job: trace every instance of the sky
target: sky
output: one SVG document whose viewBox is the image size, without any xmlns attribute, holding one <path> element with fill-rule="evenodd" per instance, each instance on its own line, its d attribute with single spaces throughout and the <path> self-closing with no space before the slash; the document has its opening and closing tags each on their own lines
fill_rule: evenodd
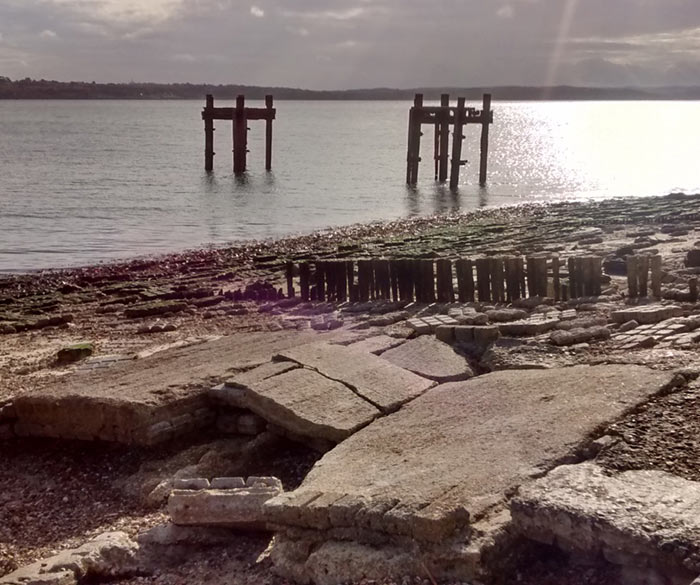
<svg viewBox="0 0 700 585">
<path fill-rule="evenodd" d="M 332 89 L 395 87 L 533 85 L 537 86 L 561 84 L 615 86 L 700 85 L 700 0 L 170 0 L 0 0 L 0 77 L 109 82 L 145 81 L 237 84 Z"/>
</svg>

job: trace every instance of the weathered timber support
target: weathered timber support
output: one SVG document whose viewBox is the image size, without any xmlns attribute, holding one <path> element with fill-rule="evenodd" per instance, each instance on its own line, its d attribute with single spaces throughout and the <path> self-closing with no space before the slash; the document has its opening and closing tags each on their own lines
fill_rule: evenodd
<svg viewBox="0 0 700 585">
<path fill-rule="evenodd" d="M 488 154 L 489 146 L 489 126 L 491 122 L 491 102 L 492 98 L 491 94 L 483 94 L 482 115 L 481 141 L 480 148 L 480 160 L 479 183 L 482 187 L 486 184 L 487 178 Z"/>
<path fill-rule="evenodd" d="M 628 291 L 629 298 L 638 298 L 638 260 L 637 256 L 631 255 L 627 257 L 627 269 Z"/>
<path fill-rule="evenodd" d="M 389 260 L 389 267 L 391 290 L 391 297 L 392 301 L 397 302 L 399 301 L 399 261 L 395 260 Z"/>
<path fill-rule="evenodd" d="M 449 303 L 453 303 L 455 300 L 452 269 L 452 261 L 448 259 L 439 259 L 437 262 L 437 298 L 438 302 Z"/>
<path fill-rule="evenodd" d="M 644 298 L 648 296 L 648 282 L 650 262 L 648 255 L 641 255 L 638 260 L 638 283 L 639 295 Z"/>
<path fill-rule="evenodd" d="M 455 262 L 457 276 L 458 288 L 458 298 L 461 303 L 472 302 L 475 300 L 474 294 L 475 290 L 473 271 L 473 262 L 468 259 L 460 259 Z"/>
<path fill-rule="evenodd" d="M 381 259 L 374 262 L 375 294 L 375 298 L 387 300 L 391 299 L 391 285 L 389 260 Z"/>
<path fill-rule="evenodd" d="M 408 185 L 417 185 L 418 171 L 420 159 L 421 125 L 421 110 L 423 106 L 423 94 L 416 94 L 414 100 L 414 106 L 411 110 L 409 116 L 408 144 L 407 161 L 407 174 L 406 181 Z"/>
<path fill-rule="evenodd" d="M 448 175 L 448 159 L 450 111 L 449 106 L 450 98 L 449 94 L 441 94 L 441 111 L 438 115 L 440 123 L 439 166 L 439 174 L 438 179 L 440 183 L 446 182 Z"/>
<path fill-rule="evenodd" d="M 578 280 L 578 276 L 577 272 L 576 261 L 574 257 L 569 257 L 567 262 L 569 277 L 569 281 L 567 289 L 567 296 L 570 296 L 570 298 L 577 298 Z"/>
<path fill-rule="evenodd" d="M 555 301 L 561 301 L 561 292 L 560 269 L 560 260 L 558 255 L 554 255 L 551 259 L 552 266 L 552 270 L 553 292 Z"/>
<path fill-rule="evenodd" d="M 325 269 L 325 264 L 321 261 L 317 261 L 314 265 L 314 283 L 316 292 L 315 299 L 311 300 L 317 300 L 321 302 L 326 301 L 325 275 L 324 277 Z"/>
<path fill-rule="evenodd" d="M 359 302 L 366 302 L 370 300 L 372 284 L 372 264 L 371 260 L 358 260 L 358 282 Z"/>
<path fill-rule="evenodd" d="M 272 168 L 272 150 L 273 128 L 273 117 L 271 116 L 266 119 L 266 129 L 265 152 L 265 169 L 269 172 Z M 273 111 L 273 95 L 266 95 L 265 98 L 266 109 L 271 112 Z"/>
<path fill-rule="evenodd" d="M 287 261 L 285 267 L 287 287 L 287 297 L 292 299 L 295 295 L 294 282 L 293 283 L 294 273 L 294 263 L 291 261 Z"/>
<path fill-rule="evenodd" d="M 247 156 L 247 117 L 245 109 L 245 96 L 239 95 L 236 100 L 236 107 L 234 111 L 233 132 L 233 169 L 235 174 L 240 174 L 246 172 Z"/>
<path fill-rule="evenodd" d="M 460 171 L 463 164 L 461 159 L 462 153 L 462 149 L 464 138 L 465 102 L 465 98 L 461 97 L 458 100 L 454 116 L 454 124 L 452 148 L 451 170 L 450 177 L 450 189 L 455 190 L 458 188 Z"/>
<path fill-rule="evenodd" d="M 213 170 L 214 158 L 215 154 L 214 147 L 214 132 L 215 132 L 213 115 L 214 105 L 214 99 L 213 95 L 209 94 L 206 97 L 206 102 L 205 109 L 203 113 L 203 117 L 205 126 L 205 170 L 208 172 Z"/>
<path fill-rule="evenodd" d="M 504 275 L 504 270 L 503 259 L 499 257 L 494 257 L 490 259 L 490 274 L 492 293 L 492 299 L 494 302 L 501 303 L 505 302 Z"/>
<path fill-rule="evenodd" d="M 436 302 L 435 285 L 435 267 L 433 259 L 426 259 L 421 261 L 422 285 L 425 302 L 430 304 Z"/>
<path fill-rule="evenodd" d="M 300 275 L 300 292 L 302 300 L 306 302 L 310 301 L 310 266 L 308 262 L 300 263 L 299 269 Z"/>
</svg>

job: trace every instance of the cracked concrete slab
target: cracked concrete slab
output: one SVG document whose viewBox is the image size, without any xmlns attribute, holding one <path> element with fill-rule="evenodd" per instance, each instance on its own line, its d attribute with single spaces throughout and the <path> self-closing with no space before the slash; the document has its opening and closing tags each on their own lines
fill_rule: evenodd
<svg viewBox="0 0 700 585">
<path fill-rule="evenodd" d="M 380 409 L 384 413 L 395 411 L 402 405 L 416 398 L 435 385 L 435 383 L 394 365 L 379 357 L 361 350 L 321 342 L 297 346 L 281 352 L 274 358 L 278 361 L 291 361 L 317 371 L 325 377 L 339 381 L 350 387 L 361 397 Z"/>
<path fill-rule="evenodd" d="M 459 354 L 449 345 L 431 336 L 422 336 L 382 353 L 381 357 L 391 363 L 421 376 L 441 383 L 464 380 L 474 377 L 474 373 L 465 357 Z"/>
<path fill-rule="evenodd" d="M 393 414 L 375 421 L 326 454 L 311 471 L 299 489 L 270 500 L 265 507 L 273 523 L 279 526 L 280 542 L 330 539 L 389 544 L 417 542 L 426 550 L 457 540 L 463 553 L 471 542 L 474 522 L 483 520 L 500 508 L 511 490 L 565 460 L 622 414 L 664 389 L 672 381 L 672 374 L 637 366 L 579 366 L 549 370 L 502 371 L 434 388 Z M 470 562 L 463 578 L 473 578 L 474 556 L 479 557 L 479 551 L 471 551 Z M 445 575 L 461 553 L 455 552 L 455 558 L 440 560 Z M 296 560 L 296 570 L 302 571 L 308 559 Z"/>
<path fill-rule="evenodd" d="M 549 544 L 555 544 L 561 549 L 594 558 L 603 558 L 624 568 L 629 577 L 641 571 L 647 580 L 653 574 L 664 577 L 663 581 L 649 581 L 686 585 L 700 572 L 700 484 L 664 472 L 647 470 L 612 473 L 592 463 L 557 467 L 543 478 L 522 487 L 511 505 L 514 527 L 528 538 Z M 647 582 L 639 578 L 636 583 Z"/>
</svg>

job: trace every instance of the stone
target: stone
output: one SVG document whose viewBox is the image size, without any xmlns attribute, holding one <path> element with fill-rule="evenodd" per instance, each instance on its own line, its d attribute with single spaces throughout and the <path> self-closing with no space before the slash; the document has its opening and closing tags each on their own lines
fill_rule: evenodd
<svg viewBox="0 0 700 585">
<path fill-rule="evenodd" d="M 501 334 L 499 328 L 495 326 L 474 326 L 472 330 L 473 338 L 474 343 L 479 346 L 485 347 L 494 342 L 499 338 Z"/>
<path fill-rule="evenodd" d="M 218 403 L 227 405 L 236 408 L 247 408 L 241 398 L 241 388 L 258 383 L 292 370 L 298 368 L 298 365 L 288 362 L 268 362 L 259 366 L 238 374 L 232 377 L 225 383 L 214 387 L 209 390 L 208 395 Z"/>
<path fill-rule="evenodd" d="M 639 327 L 640 324 L 637 321 L 633 320 L 629 320 L 631 321 L 627 321 L 620 326 L 619 331 L 622 332 L 627 332 Z"/>
<path fill-rule="evenodd" d="M 631 307 L 612 312 L 611 316 L 613 321 L 617 323 L 624 323 L 632 320 L 636 321 L 640 324 L 649 324 L 658 323 L 674 317 L 678 317 L 682 315 L 682 308 L 671 305 L 649 305 L 640 307 Z"/>
<path fill-rule="evenodd" d="M 571 346 L 592 341 L 605 340 L 611 338 L 611 331 L 606 327 L 592 327 L 588 328 L 577 328 L 566 331 L 561 330 L 555 331 L 550 335 L 550 341 L 557 346 Z"/>
<path fill-rule="evenodd" d="M 685 260 L 685 267 L 700 267 L 700 249 L 694 248 L 687 252 Z"/>
<path fill-rule="evenodd" d="M 276 359 L 295 362 L 303 366 L 317 371 L 322 375 L 341 382 L 352 389 L 359 396 L 384 412 L 394 411 L 407 402 L 416 398 L 435 384 L 434 383 L 392 364 L 380 357 L 347 347 L 336 346 L 321 342 L 312 344 L 301 345 L 279 353 Z"/>
<path fill-rule="evenodd" d="M 119 576 L 126 576 L 136 568 L 136 554 L 139 546 L 123 532 L 108 532 L 100 535 L 78 548 L 64 550 L 49 558 L 41 560 L 21 568 L 0 578 L 0 585 L 76 585 L 86 579 L 113 579 Z"/>
<path fill-rule="evenodd" d="M 442 325 L 437 327 L 435 333 L 436 339 L 443 343 L 451 345 L 455 340 L 455 326 Z"/>
<path fill-rule="evenodd" d="M 461 316 L 456 318 L 456 319 L 460 325 L 469 325 L 480 326 L 487 325 L 489 320 L 488 317 L 485 313 L 471 312 L 466 312 Z"/>
<path fill-rule="evenodd" d="M 603 558 L 617 565 L 643 568 L 646 574 L 654 573 L 664 577 L 663 583 L 688 584 L 700 571 L 700 484 L 660 471 L 630 471 L 611 473 L 592 463 L 558 467 L 541 479 L 522 486 L 511 504 L 514 527 L 529 539 L 555 545 L 568 552 L 574 552 L 590 558 Z"/>
<path fill-rule="evenodd" d="M 528 317 L 527 311 L 520 309 L 496 309 L 492 310 L 486 311 L 486 315 L 490 322 L 495 323 L 517 321 L 525 319 Z"/>
<path fill-rule="evenodd" d="M 170 314 L 181 312 L 188 308 L 188 304 L 184 302 L 174 301 L 157 301 L 133 306 L 128 308 L 124 311 L 124 316 L 129 319 L 146 317 Z"/>
<path fill-rule="evenodd" d="M 228 478 L 216 478 L 212 479 L 211 484 L 211 489 L 235 489 L 244 488 L 246 484 L 245 480 L 241 477 L 232 477 Z"/>
<path fill-rule="evenodd" d="M 56 361 L 57 365 L 67 365 L 84 359 L 92 355 L 94 351 L 94 347 L 92 343 L 86 343 L 88 342 L 71 345 L 63 348 L 58 351 L 56 357 Z"/>
<path fill-rule="evenodd" d="M 560 323 L 558 318 L 544 318 L 538 319 L 533 319 L 523 320 L 506 323 L 502 323 L 498 325 L 501 335 L 506 336 L 537 336 L 552 330 Z"/>
<path fill-rule="evenodd" d="M 423 336 L 413 340 L 410 340 L 398 347 L 387 351 L 382 354 L 382 358 L 397 366 L 439 383 L 451 381 L 465 380 L 474 376 L 473 371 L 464 357 L 456 352 L 451 346 L 435 338 L 428 336 Z"/>
<path fill-rule="evenodd" d="M 168 501 L 168 512 L 173 523 L 178 526 L 220 526 L 248 530 L 267 530 L 267 525 L 262 510 L 264 503 L 282 493 L 281 483 L 277 480 L 273 481 L 264 481 L 260 478 L 255 478 L 256 481 L 246 482 L 245 487 L 240 487 L 200 490 L 173 490 Z"/>
<path fill-rule="evenodd" d="M 256 382 L 245 384 L 232 380 L 226 384 L 241 393 L 236 401 L 238 406 L 252 411 L 267 421 L 285 429 L 296 435 L 305 436 L 336 442 L 340 442 L 379 416 L 381 412 L 346 385 L 305 368 L 296 368 L 281 374 Z"/>
<path fill-rule="evenodd" d="M 172 484 L 173 489 L 184 490 L 198 490 L 207 489 L 210 487 L 210 483 L 208 479 L 204 478 L 182 478 L 180 479 L 175 479 Z"/>
<path fill-rule="evenodd" d="M 300 537 L 297 560 L 285 554 L 284 572 L 304 571 L 311 552 L 332 539 L 397 546 L 419 558 L 425 552 L 440 550 L 441 556 L 431 566 L 435 578 L 473 579 L 481 548 L 473 548 L 467 563 L 461 555 L 473 545 L 472 536 L 486 533 L 471 524 L 473 518 L 483 523 L 499 514 L 498 505 L 513 488 L 541 475 L 544 470 L 574 453 L 593 433 L 668 387 L 674 375 L 643 367 L 641 366 L 580 366 L 549 370 L 523 370 L 498 372 L 434 388 L 393 414 L 377 420 L 324 455 L 298 489 L 270 500 L 265 506 L 268 519 L 276 528 L 277 536 L 274 547 L 291 545 Z M 340 582 L 351 581 L 362 576 L 345 573 L 327 576 Z"/>
</svg>

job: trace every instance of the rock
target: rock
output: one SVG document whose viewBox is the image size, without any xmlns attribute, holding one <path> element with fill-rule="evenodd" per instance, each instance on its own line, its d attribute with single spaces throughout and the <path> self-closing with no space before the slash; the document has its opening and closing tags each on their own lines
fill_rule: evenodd
<svg viewBox="0 0 700 585">
<path fill-rule="evenodd" d="M 485 521 L 496 514 L 497 506 L 513 488 L 541 475 L 542 471 L 588 442 L 590 435 L 666 387 L 673 375 L 642 367 L 640 366 L 580 366 L 543 371 L 511 371 L 488 374 L 463 382 L 445 384 L 431 390 L 393 414 L 375 421 L 324 455 L 298 489 L 270 500 L 265 506 L 269 521 L 278 528 L 274 547 L 297 546 L 297 557 L 283 553 L 284 565 L 276 567 L 287 575 L 304 574 L 311 552 L 330 540 L 396 546 L 418 558 L 440 551 L 431 568 L 436 579 L 468 580 L 475 577 L 481 548 L 469 539 L 478 534 L 495 538 L 502 525 L 496 523 L 486 532 L 470 522 L 474 517 Z M 326 578 L 345 583 L 362 577 L 341 569 L 342 563 Z M 460 543 L 452 550 L 449 542 Z"/>
<path fill-rule="evenodd" d="M 384 352 L 400 345 L 405 341 L 402 339 L 386 335 L 375 335 L 373 336 L 351 344 L 347 347 L 376 355 L 380 355 Z"/>
<path fill-rule="evenodd" d="M 611 331 L 606 327 L 592 327 L 588 328 L 577 328 L 566 331 L 557 330 L 550 335 L 550 339 L 553 344 L 559 346 L 571 346 L 597 340 L 603 340 L 611 338 Z"/>
<path fill-rule="evenodd" d="M 181 479 L 175 479 L 172 483 L 173 489 L 182 490 L 196 490 L 207 489 L 210 487 L 210 483 L 208 479 L 204 478 L 183 478 Z"/>
<path fill-rule="evenodd" d="M 355 393 L 351 388 L 342 383 L 305 368 L 298 368 L 259 381 L 249 382 L 241 382 L 242 376 L 226 383 L 231 392 L 239 392 L 238 397 L 235 401 L 237 406 L 251 410 L 263 419 L 285 429 L 296 435 L 336 442 L 340 442 L 375 419 L 380 413 L 378 409 Z"/>
<path fill-rule="evenodd" d="M 94 351 L 94 347 L 92 343 L 88 343 L 86 342 L 65 347 L 59 350 L 56 356 L 56 363 L 59 365 L 67 365 L 81 360 L 92 355 Z"/>
<path fill-rule="evenodd" d="M 627 332 L 639 327 L 640 323 L 635 320 L 629 320 L 631 321 L 627 321 L 620 326 L 619 331 L 622 332 Z"/>
<path fill-rule="evenodd" d="M 229 545 L 241 535 L 234 529 L 225 527 L 205 526 L 178 526 L 171 523 L 156 526 L 138 536 L 138 543 L 144 547 L 169 547 L 181 545 L 192 546 L 216 546 Z"/>
<path fill-rule="evenodd" d="M 0 578 L 0 585 L 75 585 L 87 578 L 95 579 L 99 578 L 108 579 L 126 575 L 135 569 L 138 545 L 122 532 L 109 532 L 99 536 L 78 548 L 65 550 L 52 557 L 28 565 Z"/>
<path fill-rule="evenodd" d="M 614 475 L 591 463 L 558 467 L 543 478 L 521 487 L 517 496 L 510 504 L 515 528 L 528 538 L 557 546 L 568 552 L 574 552 L 590 558 L 604 558 L 610 562 L 631 569 L 642 568 L 646 579 L 656 575 L 659 583 L 687 584 L 700 570 L 700 484 L 661 471 L 628 471 Z"/>
<path fill-rule="evenodd" d="M 275 359 L 295 362 L 307 368 L 314 369 L 327 378 L 340 381 L 355 392 L 359 396 L 384 412 L 392 412 L 403 404 L 419 396 L 435 383 L 396 366 L 382 358 L 348 347 L 336 346 L 324 343 L 304 344 L 282 352 Z"/>
<path fill-rule="evenodd" d="M 695 248 L 688 251 L 686 255 L 685 262 L 685 267 L 700 267 L 700 249 Z"/>
<path fill-rule="evenodd" d="M 488 316 L 484 313 L 472 312 L 468 312 L 464 311 L 466 312 L 461 316 L 456 318 L 456 319 L 460 325 L 484 326 L 488 324 Z"/>
<path fill-rule="evenodd" d="M 547 332 L 556 327 L 559 323 L 559 318 L 545 318 L 538 319 L 531 319 L 499 324 L 499 329 L 502 336 L 536 336 Z"/>
<path fill-rule="evenodd" d="M 136 318 L 178 313 L 188 308 L 188 304 L 183 302 L 171 301 L 161 301 L 157 302 L 147 303 L 130 307 L 125 310 L 124 314 L 126 318 Z"/>
<path fill-rule="evenodd" d="M 262 510 L 264 503 L 283 492 L 281 482 L 275 478 L 249 478 L 244 487 L 238 487 L 238 483 L 229 478 L 228 483 L 237 487 L 196 490 L 173 490 L 168 501 L 168 510 L 173 524 L 180 526 L 222 526 L 245 530 L 267 530 L 267 525 Z"/>
<path fill-rule="evenodd" d="M 467 380 L 475 375 L 465 358 L 459 354 L 449 345 L 429 336 L 423 336 L 416 339 L 408 341 L 398 347 L 384 352 L 381 357 L 395 365 L 426 378 L 442 383 L 452 381 Z"/>
<path fill-rule="evenodd" d="M 640 324 L 651 324 L 660 322 L 674 317 L 678 317 L 682 315 L 682 308 L 671 305 L 649 305 L 640 307 L 631 307 L 615 311 L 611 315 L 613 321 L 617 323 L 624 323 L 632 320 L 636 321 Z"/>
<path fill-rule="evenodd" d="M 521 309 L 494 309 L 486 312 L 488 319 L 493 323 L 508 322 L 522 320 L 528 317 L 528 312 Z"/>
<path fill-rule="evenodd" d="M 437 327 L 435 333 L 436 339 L 445 344 L 450 345 L 454 343 L 455 339 L 455 327 L 453 326 L 442 325 Z"/>
</svg>

